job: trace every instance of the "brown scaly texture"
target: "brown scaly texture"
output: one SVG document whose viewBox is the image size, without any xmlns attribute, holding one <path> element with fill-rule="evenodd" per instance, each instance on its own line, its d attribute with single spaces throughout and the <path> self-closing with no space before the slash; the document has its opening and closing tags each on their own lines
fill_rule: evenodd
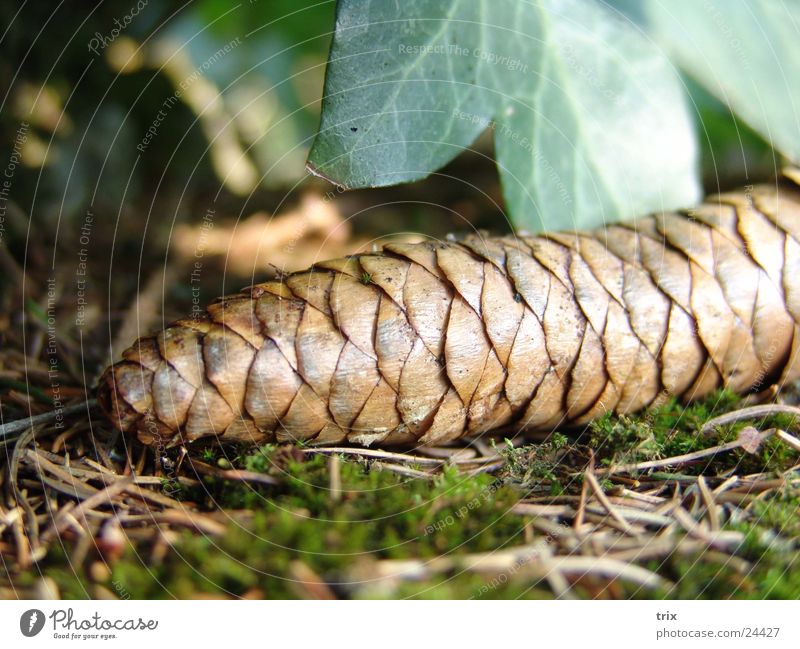
<svg viewBox="0 0 800 649">
<path fill-rule="evenodd" d="M 348 441 L 362 444 L 437 443 L 502 427 L 548 428 L 582 424 L 610 410 L 627 413 L 648 406 L 662 393 L 695 399 L 724 384 L 739 393 L 796 378 L 800 373 L 800 186 L 788 180 L 715 197 L 687 212 L 661 214 L 588 232 L 570 232 L 531 237 L 482 238 L 473 236 L 457 242 L 388 245 L 380 252 L 325 262 L 277 281 L 260 284 L 211 304 L 202 318 L 175 322 L 157 335 L 138 340 L 100 380 L 100 400 L 113 422 L 124 431 L 135 431 L 145 444 L 172 445 L 209 436 L 238 441 L 303 440 L 320 445 Z"/>
</svg>

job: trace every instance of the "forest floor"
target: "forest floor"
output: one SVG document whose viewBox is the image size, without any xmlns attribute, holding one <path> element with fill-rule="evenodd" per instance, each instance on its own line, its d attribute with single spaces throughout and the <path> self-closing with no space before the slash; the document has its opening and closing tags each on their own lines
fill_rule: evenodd
<svg viewBox="0 0 800 649">
<path fill-rule="evenodd" d="M 189 274 L 199 249 L 205 263 L 201 301 L 240 288 L 265 262 L 304 265 L 372 244 L 375 238 L 350 231 L 346 196 L 329 202 L 312 197 L 276 217 L 255 214 L 243 220 L 218 218 L 211 234 L 202 226 L 176 226 L 168 255 L 158 245 L 136 248 L 136 220 L 121 221 L 119 230 L 96 227 L 91 245 L 106 251 L 116 241 L 117 267 L 102 268 L 99 253 L 91 258 L 84 305 L 76 292 L 76 251 L 59 249 L 60 262 L 53 270 L 43 241 L 29 240 L 25 265 L 0 248 L 0 326 L 0 598 L 58 597 L 87 598 L 245 597 L 250 598 L 800 598 L 800 411 L 795 390 L 741 398 L 722 391 L 687 407 L 671 400 L 634 417 L 607 416 L 583 430 L 513 438 L 485 438 L 441 448 L 376 450 L 354 448 L 316 449 L 299 446 L 225 447 L 197 444 L 158 455 L 114 431 L 91 400 L 94 379 L 107 363 L 110 344 L 116 355 L 136 337 L 188 312 L 197 296 Z M 369 218 L 392 232 L 409 226 L 409 208 L 402 202 L 395 212 Z M 464 228 L 420 212 L 418 219 L 444 227 Z"/>
<path fill-rule="evenodd" d="M 721 392 L 687 408 L 670 401 L 640 417 L 604 417 L 579 434 L 556 433 L 537 440 L 477 440 L 470 444 L 404 452 L 353 448 L 315 449 L 292 446 L 232 447 L 196 446 L 156 457 L 152 451 L 125 441 L 80 406 L 65 417 L 63 428 L 51 422 L 30 427 L 2 439 L 0 526 L 0 598 L 122 598 L 209 597 L 280 598 L 800 598 L 800 460 L 795 408 L 770 404 L 743 409 L 735 396 Z"/>
</svg>

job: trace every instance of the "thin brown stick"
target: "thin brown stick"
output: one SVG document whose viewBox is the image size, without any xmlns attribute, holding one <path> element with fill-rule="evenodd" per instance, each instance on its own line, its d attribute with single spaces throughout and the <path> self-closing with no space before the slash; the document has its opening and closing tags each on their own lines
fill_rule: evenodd
<svg viewBox="0 0 800 649">
<path fill-rule="evenodd" d="M 96 399 L 90 399 L 84 402 L 67 406 L 62 409 L 33 416 L 13 421 L 0 425 L 0 438 L 19 433 L 33 427 L 53 422 L 57 416 L 61 416 L 66 417 L 89 411 L 97 405 Z"/>
</svg>

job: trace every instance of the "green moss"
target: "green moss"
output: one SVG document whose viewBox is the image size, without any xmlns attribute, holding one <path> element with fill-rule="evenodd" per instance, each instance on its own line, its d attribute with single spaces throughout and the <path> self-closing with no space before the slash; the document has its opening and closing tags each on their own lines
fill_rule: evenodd
<svg viewBox="0 0 800 649">
<path fill-rule="evenodd" d="M 560 495 L 566 491 L 563 481 L 565 477 L 565 469 L 569 466 L 563 462 L 569 451 L 569 439 L 564 435 L 557 432 L 551 435 L 547 441 L 537 444 L 524 445 L 516 449 L 508 439 L 503 447 L 494 447 L 506 460 L 506 464 L 499 476 L 506 483 L 528 490 L 545 490 L 552 495 Z"/>
<path fill-rule="evenodd" d="M 179 557 L 152 569 L 152 574 L 144 573 L 133 549 L 114 568 L 113 578 L 135 597 L 186 597 L 197 591 L 241 595 L 257 587 L 269 597 L 292 596 L 290 562 L 300 560 L 318 574 L 339 576 L 346 582 L 345 575 L 361 562 L 383 559 L 431 558 L 451 554 L 486 551 L 521 542 L 522 519 L 508 512 L 520 495 L 508 487 L 500 485 L 489 475 L 467 477 L 450 468 L 432 482 L 406 478 L 384 471 L 371 470 L 356 462 L 341 462 L 341 499 L 331 498 L 327 458 L 318 455 L 308 462 L 288 461 L 283 468 L 283 485 L 269 488 L 214 484 L 226 505 L 247 504 L 254 512 L 244 523 L 232 523 L 222 538 L 212 539 L 187 533 L 181 536 L 177 548 Z M 261 453 L 265 467 L 274 472 L 274 450 Z M 255 455 L 241 460 L 252 470 L 260 462 Z M 436 586 L 442 597 L 454 586 Z M 343 582 L 340 587 L 345 593 L 355 587 Z"/>
<path fill-rule="evenodd" d="M 275 485 L 207 478 L 199 488 L 181 488 L 180 496 L 212 512 L 224 508 L 229 516 L 225 534 L 214 538 L 187 531 L 178 535 L 164 561 L 150 562 L 151 544 L 142 541 L 128 547 L 120 559 L 111 562 L 112 574 L 99 585 L 132 598 L 192 597 L 199 594 L 274 597 L 302 596 L 296 583 L 298 564 L 321 577 L 341 597 L 478 598 L 550 598 L 550 589 L 519 574 L 485 577 L 457 569 L 391 586 L 369 582 L 370 566 L 381 559 L 422 561 L 440 557 L 457 558 L 468 553 L 494 551 L 524 543 L 531 537 L 523 533 L 526 519 L 509 512 L 521 497 L 579 493 L 583 472 L 592 456 L 601 464 L 643 461 L 687 453 L 735 439 L 746 421 L 701 437 L 697 431 L 708 419 L 736 406 L 739 398 L 724 391 L 686 408 L 672 400 L 641 416 L 604 417 L 590 425 L 584 435 L 555 433 L 543 443 L 520 446 L 499 443 L 498 449 L 508 462 L 495 476 L 484 474 L 468 476 L 450 467 L 434 480 L 410 479 L 361 460 L 339 460 L 340 485 L 332 492 L 330 457 L 306 454 L 296 447 L 268 445 L 258 448 L 194 450 L 207 463 L 266 474 L 276 479 Z M 725 527 L 745 533 L 745 540 L 737 555 L 753 564 L 752 572 L 742 576 L 710 553 L 656 560 L 649 567 L 675 584 L 675 589 L 656 592 L 659 597 L 703 598 L 800 597 L 800 560 L 797 555 L 800 532 L 800 487 L 791 484 L 762 494 L 740 507 Z M 663 468 L 647 473 L 651 480 L 694 482 L 695 474 L 722 475 L 785 471 L 797 462 L 797 452 L 773 437 L 754 455 L 739 451 L 720 453 L 697 464 Z M 14 577 L 14 584 L 29 588 L 42 572 L 54 578 L 65 597 L 88 597 L 96 586 L 86 573 L 94 554 L 82 566 L 69 563 L 73 543 L 55 546 L 36 569 Z M 654 592 L 624 584 L 581 581 L 573 587 L 581 596 L 652 597 Z M 784 418 L 753 424 L 791 426 Z M 603 478 L 605 490 L 615 486 Z"/>
<path fill-rule="evenodd" d="M 672 398 L 658 407 L 634 416 L 617 416 L 609 414 L 591 423 L 585 443 L 591 448 L 602 465 L 616 465 L 656 460 L 691 453 L 735 440 L 745 426 L 756 425 L 761 431 L 772 427 L 790 429 L 797 425 L 792 416 L 779 414 L 756 421 L 743 421 L 721 427 L 709 434 L 700 434 L 700 429 L 712 418 L 736 408 L 741 398 L 728 390 L 719 390 L 702 400 L 685 407 Z M 767 439 L 756 454 L 750 454 L 742 450 L 737 450 L 682 466 L 680 471 L 685 475 L 712 474 L 718 470 L 733 469 L 740 473 L 785 470 L 799 454 L 775 437 Z"/>
<path fill-rule="evenodd" d="M 777 535 L 793 539 L 800 544 L 800 488 L 792 488 L 786 487 L 767 499 L 755 501 L 750 507 L 750 514 L 756 526 L 765 532 L 770 531 Z"/>
<path fill-rule="evenodd" d="M 664 562 L 652 562 L 649 569 L 665 574 L 673 581 L 674 587 L 657 591 L 636 593 L 638 597 L 691 599 L 797 599 L 800 595 L 800 557 L 795 553 L 764 551 L 750 555 L 753 567 L 746 575 L 733 570 L 720 558 L 708 556 L 702 553 L 690 557 L 671 558 Z"/>
</svg>

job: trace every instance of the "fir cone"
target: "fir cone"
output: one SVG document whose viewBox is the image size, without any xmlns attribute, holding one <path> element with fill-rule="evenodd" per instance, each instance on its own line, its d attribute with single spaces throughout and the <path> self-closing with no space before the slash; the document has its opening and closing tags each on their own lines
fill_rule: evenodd
<svg viewBox="0 0 800 649">
<path fill-rule="evenodd" d="M 221 440 L 254 442 L 300 440 L 315 444 L 435 444 L 500 428 L 546 429 L 584 424 L 608 411 L 624 413 L 643 409 L 665 394 L 691 401 L 723 385 L 742 393 L 797 378 L 800 311 L 800 187 L 786 178 L 779 184 L 750 187 L 745 191 L 714 196 L 695 209 L 658 215 L 588 231 L 491 238 L 469 236 L 460 241 L 386 245 L 382 251 L 329 261 L 215 301 L 201 318 L 177 321 L 156 335 L 138 340 L 100 379 L 99 399 L 112 422 L 124 431 L 133 431 L 144 444 L 173 445 L 215 435 Z"/>
</svg>

